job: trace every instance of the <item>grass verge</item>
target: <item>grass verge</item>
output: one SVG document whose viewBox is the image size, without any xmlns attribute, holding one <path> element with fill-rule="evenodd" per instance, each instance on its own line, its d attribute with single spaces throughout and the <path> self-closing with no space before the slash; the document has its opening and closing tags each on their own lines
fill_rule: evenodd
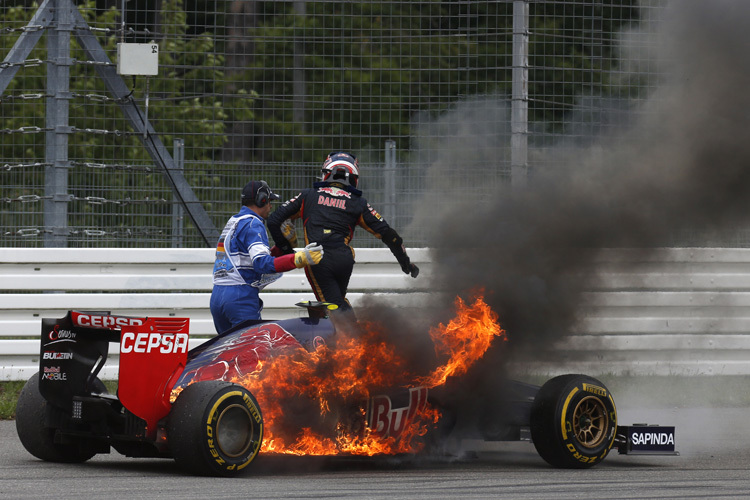
<svg viewBox="0 0 750 500">
<path fill-rule="evenodd" d="M 13 418 L 15 415 L 16 402 L 19 394 L 25 383 L 25 381 L 11 381 L 9 382 L 4 382 L 0 383 L 0 419 L 6 419 Z"/>
<path fill-rule="evenodd" d="M 3 382 L 0 382 L 0 420 L 14 419 L 18 396 L 20 392 L 25 384 L 25 381 L 7 381 Z M 117 381 L 110 381 L 106 380 L 103 381 L 109 392 L 113 394 L 116 393 L 117 387 Z"/>
</svg>

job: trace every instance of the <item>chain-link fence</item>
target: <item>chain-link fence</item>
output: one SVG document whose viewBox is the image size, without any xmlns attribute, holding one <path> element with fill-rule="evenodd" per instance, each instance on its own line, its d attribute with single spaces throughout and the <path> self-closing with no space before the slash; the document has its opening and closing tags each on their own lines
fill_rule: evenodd
<svg viewBox="0 0 750 500">
<path fill-rule="evenodd" d="M 0 179 L 0 246 L 205 246 L 207 229 L 222 227 L 227 217 L 238 210 L 240 188 L 250 179 L 266 179 L 284 200 L 312 182 L 329 150 L 354 151 L 362 167 L 361 185 L 369 201 L 415 247 L 426 243 L 424 233 L 410 225 L 411 203 L 427 188 L 426 166 L 442 160 L 483 180 L 453 187 L 453 196 L 491 196 L 496 188 L 554 163 L 556 155 L 544 154 L 549 148 L 591 146 L 595 139 L 629 118 L 634 107 L 656 88 L 661 75 L 653 63 L 654 31 L 663 6 L 634 0 L 460 1 L 405 1 L 95 0 L 3 1 L 0 10 Z M 158 45 L 158 75 L 132 75 L 118 67 L 118 44 Z M 374 239 L 358 236 L 354 245 L 371 246 Z"/>
</svg>

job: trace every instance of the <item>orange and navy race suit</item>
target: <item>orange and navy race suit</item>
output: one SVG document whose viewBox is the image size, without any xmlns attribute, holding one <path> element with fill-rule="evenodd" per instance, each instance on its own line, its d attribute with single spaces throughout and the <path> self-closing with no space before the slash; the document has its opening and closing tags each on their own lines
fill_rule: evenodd
<svg viewBox="0 0 750 500">
<path fill-rule="evenodd" d="M 351 186 L 335 182 L 316 182 L 313 187 L 304 190 L 277 208 L 268 218 L 268 228 L 277 247 L 284 253 L 293 253 L 292 245 L 285 238 L 280 226 L 287 219 L 301 219 L 304 232 L 304 244 L 315 242 L 324 246 L 324 256 L 318 265 L 305 267 L 307 278 L 318 300 L 335 304 L 345 310 L 350 308 L 346 295 L 355 260 L 354 250 L 350 245 L 356 225 L 362 227 L 386 244 L 402 266 L 409 266 L 409 259 L 402 244 L 402 239 L 370 205 L 359 190 Z"/>
</svg>

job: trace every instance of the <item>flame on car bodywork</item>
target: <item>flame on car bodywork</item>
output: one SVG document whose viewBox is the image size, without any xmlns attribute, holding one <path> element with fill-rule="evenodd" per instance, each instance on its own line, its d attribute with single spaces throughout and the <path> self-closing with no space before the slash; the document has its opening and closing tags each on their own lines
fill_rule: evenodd
<svg viewBox="0 0 750 500">
<path fill-rule="evenodd" d="M 243 385 L 257 398 L 263 415 L 264 435 L 261 452 L 301 455 L 363 455 L 417 453 L 424 445 L 422 438 L 439 420 L 441 413 L 427 402 L 428 390 L 441 386 L 451 377 L 459 376 L 484 355 L 494 339 L 508 340 L 495 315 L 479 294 L 468 304 L 460 298 L 455 299 L 456 313 L 454 319 L 429 331 L 439 363 L 428 374 L 416 375 L 405 358 L 387 341 L 380 324 L 373 322 L 360 322 L 356 327 L 337 330 L 332 346 L 320 341 L 311 352 L 296 343 L 269 340 L 286 338 L 268 326 L 268 342 L 261 343 L 263 352 L 252 351 L 243 355 L 252 357 L 252 363 L 228 360 L 227 367 L 213 365 L 226 370 L 223 379 Z M 400 401 L 392 400 L 386 393 L 395 388 L 401 392 Z"/>
</svg>

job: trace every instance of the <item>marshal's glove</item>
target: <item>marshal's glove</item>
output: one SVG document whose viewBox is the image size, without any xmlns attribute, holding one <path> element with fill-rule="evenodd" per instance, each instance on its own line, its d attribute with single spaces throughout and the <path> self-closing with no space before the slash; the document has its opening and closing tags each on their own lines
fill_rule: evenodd
<svg viewBox="0 0 750 500">
<path fill-rule="evenodd" d="M 296 229 L 294 224 L 291 220 L 287 219 L 279 226 L 285 239 L 289 242 L 292 247 L 297 247 L 297 238 Z"/>
<path fill-rule="evenodd" d="M 314 242 L 309 244 L 302 250 L 295 253 L 294 258 L 294 263 L 296 268 L 300 268 L 319 263 L 323 257 L 324 251 L 322 246 Z"/>
</svg>

